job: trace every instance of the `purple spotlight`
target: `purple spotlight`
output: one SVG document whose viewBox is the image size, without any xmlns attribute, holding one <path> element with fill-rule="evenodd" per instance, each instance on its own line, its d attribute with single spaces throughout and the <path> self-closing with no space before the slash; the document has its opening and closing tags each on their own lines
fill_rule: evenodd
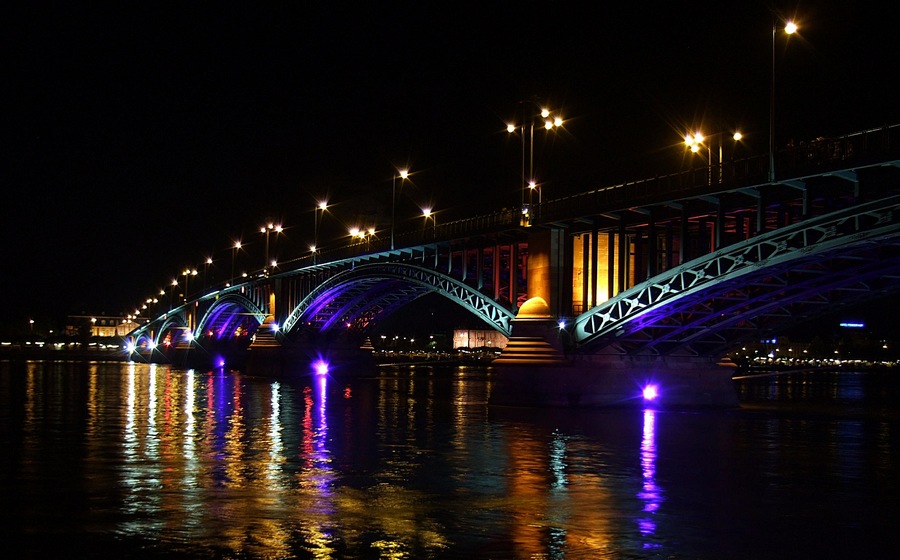
<svg viewBox="0 0 900 560">
<path fill-rule="evenodd" d="M 313 365 L 314 372 L 318 375 L 327 375 L 329 368 L 328 363 L 321 359 L 318 359 Z"/>
<path fill-rule="evenodd" d="M 652 384 L 647 386 L 643 389 L 642 393 L 644 400 L 648 401 L 652 401 L 656 399 L 659 395 L 658 391 L 658 387 Z"/>
</svg>

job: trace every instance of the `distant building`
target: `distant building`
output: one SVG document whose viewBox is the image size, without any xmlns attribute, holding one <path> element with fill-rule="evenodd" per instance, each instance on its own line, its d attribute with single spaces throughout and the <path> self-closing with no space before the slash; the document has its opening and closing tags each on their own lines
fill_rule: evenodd
<svg viewBox="0 0 900 560">
<path fill-rule="evenodd" d="M 456 329 L 453 335 L 453 348 L 473 348 L 490 347 L 502 349 L 508 344 L 508 338 L 502 334 L 496 331 L 488 329 L 481 330 L 467 329 Z"/>
<path fill-rule="evenodd" d="M 74 337 L 85 336 L 102 338 L 113 337 L 123 337 L 139 326 L 138 319 L 132 316 L 120 316 L 81 315 L 71 315 L 67 317 L 65 332 L 66 336 Z"/>
</svg>

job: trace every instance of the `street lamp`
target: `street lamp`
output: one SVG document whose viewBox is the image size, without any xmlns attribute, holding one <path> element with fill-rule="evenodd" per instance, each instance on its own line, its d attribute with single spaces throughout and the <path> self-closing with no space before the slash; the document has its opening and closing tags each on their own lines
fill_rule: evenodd
<svg viewBox="0 0 900 560">
<path fill-rule="evenodd" d="M 704 146 L 707 150 L 708 185 L 712 185 L 713 176 L 712 167 L 712 150 L 711 142 L 707 141 L 708 137 L 698 130 L 693 134 L 687 133 L 684 138 L 684 142 L 687 148 L 693 153 L 698 153 Z M 719 170 L 718 177 L 718 182 L 721 183 L 723 178 L 722 169 L 723 150 L 721 138 L 719 138 L 718 147 L 718 166 Z M 739 131 L 735 131 L 731 137 L 736 141 L 740 141 L 743 136 Z M 721 137 L 722 133 L 711 135 Z"/>
<path fill-rule="evenodd" d="M 436 237 L 436 214 L 430 208 L 422 209 L 424 221 L 423 222 L 423 242 L 427 236 L 427 222 L 430 218 L 433 223 L 433 238 Z"/>
<path fill-rule="evenodd" d="M 538 209 L 540 209 L 542 204 L 542 194 L 540 186 L 533 180 L 528 182 L 529 194 L 529 206 L 531 206 L 533 201 L 533 195 L 536 190 L 539 198 Z"/>
<path fill-rule="evenodd" d="M 198 272 L 196 269 L 185 269 L 182 273 L 185 277 L 185 282 L 184 301 L 186 302 L 188 298 L 189 290 L 188 288 L 189 284 L 189 280 L 190 276 L 196 276 Z"/>
<path fill-rule="evenodd" d="M 325 211 L 327 207 L 327 201 L 320 201 L 317 206 L 314 210 L 314 242 L 311 247 L 313 263 L 314 265 L 316 262 L 316 249 L 318 245 L 318 235 L 319 215 L 319 211 L 321 211 L 323 217 Z"/>
<path fill-rule="evenodd" d="M 521 123 L 507 123 L 507 132 L 514 133 L 519 130 L 522 149 L 522 165 L 521 169 L 522 189 L 522 198 L 521 203 L 523 210 L 523 218 L 527 220 L 529 212 L 525 210 L 525 193 L 531 183 L 535 182 L 534 173 L 534 129 L 539 117 L 542 126 L 548 131 L 562 126 L 564 121 L 561 116 L 552 114 L 550 110 L 537 104 L 533 99 L 518 103 L 523 107 Z M 537 108 L 540 112 L 526 115 L 524 108 L 525 104 Z M 527 164 L 528 172 L 526 176 L 526 129 L 528 138 L 528 147 Z"/>
<path fill-rule="evenodd" d="M 769 126 L 769 168 L 768 179 L 770 183 L 774 183 L 775 179 L 774 150 L 774 125 L 776 80 L 775 63 L 775 53 L 777 22 L 773 20 L 772 31 L 772 54 L 771 77 L 770 105 Z M 784 31 L 787 35 L 791 35 L 797 31 L 798 27 L 793 21 L 789 20 L 785 22 Z"/>
<path fill-rule="evenodd" d="M 206 257 L 204 264 L 203 287 L 204 292 L 207 288 L 207 278 L 209 265 L 211 265 L 214 260 L 210 257 Z"/>
<path fill-rule="evenodd" d="M 270 222 L 266 225 L 261 227 L 260 231 L 265 237 L 265 253 L 263 271 L 263 276 L 268 277 L 268 269 L 270 265 L 269 260 L 269 235 L 272 231 L 279 233 L 283 230 L 282 226 Z"/>
<path fill-rule="evenodd" d="M 169 309 L 172 310 L 173 308 L 173 304 L 174 294 L 178 285 L 177 278 L 173 278 L 171 282 L 172 289 L 170 293 L 170 304 Z"/>
<path fill-rule="evenodd" d="M 236 255 L 237 251 L 241 248 L 241 241 L 234 241 L 232 248 L 232 260 L 230 286 L 234 284 L 235 265 Z"/>
<path fill-rule="evenodd" d="M 396 190 L 396 180 L 399 176 L 401 180 L 401 189 L 402 187 L 402 181 L 408 178 L 409 173 L 408 169 L 400 169 L 402 170 L 397 170 L 399 174 L 394 174 L 392 181 L 392 205 L 391 228 L 391 250 L 393 251 L 395 247 L 394 239 L 395 223 Z"/>
</svg>

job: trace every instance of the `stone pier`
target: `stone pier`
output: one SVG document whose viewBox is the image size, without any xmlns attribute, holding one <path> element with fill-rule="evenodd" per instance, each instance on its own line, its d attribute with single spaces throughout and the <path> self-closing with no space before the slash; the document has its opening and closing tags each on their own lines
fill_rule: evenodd
<svg viewBox="0 0 900 560">
<path fill-rule="evenodd" d="M 650 402 L 659 407 L 737 407 L 739 403 L 732 379 L 734 368 L 714 360 L 693 356 L 630 356 L 614 354 L 591 354 L 567 351 L 565 334 L 551 317 L 546 303 L 540 297 L 530 299 L 522 307 L 512 325 L 512 335 L 507 346 L 494 362 L 493 385 L 491 391 L 491 404 L 517 406 L 578 407 L 643 406 Z M 651 401 L 645 399 L 645 389 L 652 386 L 655 390 L 655 398 Z"/>
</svg>

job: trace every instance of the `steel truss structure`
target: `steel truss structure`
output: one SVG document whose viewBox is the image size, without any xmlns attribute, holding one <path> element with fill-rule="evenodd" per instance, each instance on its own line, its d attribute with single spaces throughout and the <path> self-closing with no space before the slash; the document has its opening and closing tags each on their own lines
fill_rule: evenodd
<svg viewBox="0 0 900 560">
<path fill-rule="evenodd" d="M 739 343 L 834 310 L 838 306 L 855 304 L 900 290 L 900 196 L 894 196 L 811 219 L 743 241 L 652 278 L 616 296 L 605 303 L 576 318 L 572 330 L 573 340 L 580 351 L 596 352 L 604 347 L 617 353 L 667 355 L 683 354 L 712 356 L 721 355 Z"/>
<path fill-rule="evenodd" d="M 290 331 L 299 323 L 308 324 L 323 332 L 339 325 L 362 330 L 377 317 L 385 317 L 397 309 L 428 293 L 437 293 L 451 300 L 480 318 L 492 328 L 506 335 L 510 336 L 513 313 L 490 298 L 464 283 L 439 272 L 407 263 L 375 263 L 359 265 L 331 277 L 307 295 L 301 303 L 290 313 L 283 326 L 286 331 Z"/>
</svg>

